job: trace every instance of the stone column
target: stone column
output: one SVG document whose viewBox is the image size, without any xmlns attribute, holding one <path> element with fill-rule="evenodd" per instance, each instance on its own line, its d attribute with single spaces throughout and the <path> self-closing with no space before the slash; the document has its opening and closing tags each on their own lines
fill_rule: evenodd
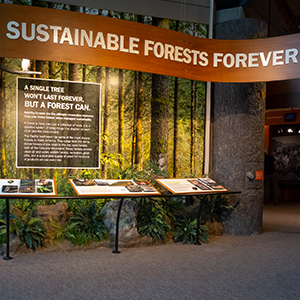
<svg viewBox="0 0 300 300">
<path fill-rule="evenodd" d="M 241 194 L 233 195 L 229 196 L 231 204 L 236 205 L 236 211 L 223 216 L 225 232 L 230 235 L 249 235 L 262 233 L 262 214 L 263 196 L 264 192 L 263 187 L 263 181 L 251 179 L 251 174 L 255 175 L 255 171 L 263 171 L 264 167 L 264 135 L 265 113 L 265 105 L 266 85 L 264 81 L 259 83 L 232 83 L 228 84 L 214 83 L 213 126 L 212 169 L 212 173 L 211 177 L 231 190 L 241 191 Z M 216 26 L 216 39 L 241 39 L 262 38 L 267 36 L 267 26 L 263 21 L 252 19 L 240 19 L 221 23 Z"/>
</svg>

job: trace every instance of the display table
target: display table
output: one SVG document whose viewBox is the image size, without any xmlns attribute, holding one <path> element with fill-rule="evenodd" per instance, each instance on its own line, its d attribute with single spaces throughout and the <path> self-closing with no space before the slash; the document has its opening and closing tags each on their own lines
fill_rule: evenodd
<svg viewBox="0 0 300 300">
<path fill-rule="evenodd" d="M 46 196 L 42 197 L 32 196 L 26 196 L 26 199 L 44 200 L 47 199 L 63 200 L 72 199 L 95 199 L 99 198 L 104 199 L 111 198 L 120 199 L 120 203 L 118 209 L 116 223 L 115 248 L 112 253 L 120 253 L 118 250 L 119 223 L 120 215 L 123 202 L 125 198 L 147 198 L 152 196 L 146 195 L 135 195 L 132 194 L 124 196 L 113 197 L 109 195 L 96 197 L 94 196 Z M 207 193 L 193 193 L 192 196 L 196 196 L 200 199 L 200 203 L 198 211 L 197 220 L 197 229 L 196 233 L 197 235 L 197 241 L 199 241 L 199 236 L 200 218 L 201 212 L 203 205 L 207 199 L 210 195 L 225 194 L 235 194 L 242 193 L 239 191 L 223 191 L 213 192 L 211 191 Z M 3 259 L 8 260 L 13 259 L 10 255 L 9 236 L 10 235 L 9 228 L 10 213 L 9 200 L 12 199 L 20 199 L 20 196 L 15 195 L 5 196 L 0 195 L 0 198 L 6 200 L 6 254 Z M 176 197 L 186 197 L 192 195 L 188 193 L 176 194 L 166 193 L 158 195 L 152 195 L 155 197 L 161 197 L 165 198 Z M 199 242 L 195 244 L 199 244 Z"/>
</svg>

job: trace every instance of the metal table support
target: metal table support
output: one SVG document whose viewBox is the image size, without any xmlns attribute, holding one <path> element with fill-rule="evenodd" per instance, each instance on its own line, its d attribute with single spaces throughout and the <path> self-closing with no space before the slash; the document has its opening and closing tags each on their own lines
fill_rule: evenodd
<svg viewBox="0 0 300 300">
<path fill-rule="evenodd" d="M 199 205 L 197 219 L 196 236 L 196 240 L 195 245 L 201 245 L 201 243 L 199 241 L 200 229 L 199 231 L 200 227 L 200 219 L 203 206 L 206 201 L 207 201 L 208 195 L 206 195 L 202 197 L 204 198 L 202 199 L 200 199 L 200 203 Z"/>
<path fill-rule="evenodd" d="M 10 237 L 9 231 L 10 227 L 9 225 L 10 219 L 10 213 L 9 198 L 7 198 L 6 201 L 6 256 L 2 259 L 7 260 L 11 260 L 12 258 L 9 254 L 9 253 L 10 247 L 9 249 Z"/>
<path fill-rule="evenodd" d="M 116 225 L 115 242 L 115 250 L 111 251 L 113 252 L 111 253 L 118 254 L 121 252 L 119 251 L 118 250 L 118 246 L 119 230 L 119 222 L 121 210 L 124 199 L 123 197 L 121 200 L 120 198 L 120 201 L 117 214 Z"/>
</svg>

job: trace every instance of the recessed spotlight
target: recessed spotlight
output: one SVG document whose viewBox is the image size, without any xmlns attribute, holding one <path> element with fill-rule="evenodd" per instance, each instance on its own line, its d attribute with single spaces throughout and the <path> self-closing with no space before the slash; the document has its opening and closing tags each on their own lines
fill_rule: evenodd
<svg viewBox="0 0 300 300">
<path fill-rule="evenodd" d="M 293 129 L 290 128 L 286 131 L 288 131 L 288 133 L 293 133 Z"/>
</svg>

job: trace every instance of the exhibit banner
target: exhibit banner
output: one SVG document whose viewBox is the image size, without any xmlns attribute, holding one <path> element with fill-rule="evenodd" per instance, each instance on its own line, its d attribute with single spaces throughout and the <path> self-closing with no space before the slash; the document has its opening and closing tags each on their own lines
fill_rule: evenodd
<svg viewBox="0 0 300 300">
<path fill-rule="evenodd" d="M 24 58 L 102 66 L 160 74 L 202 81 L 221 82 L 252 82 L 282 80 L 300 78 L 299 56 L 300 42 L 300 34 L 287 35 L 273 38 L 241 40 L 221 40 L 201 38 L 157 27 L 119 19 L 62 10 L 7 4 L 0 4 L 0 57 Z"/>
<path fill-rule="evenodd" d="M 31 78 L 17 78 L 17 149 L 16 153 L 17 163 L 17 167 L 48 168 L 99 168 L 100 133 L 100 84 L 77 82 L 39 79 Z"/>
</svg>

